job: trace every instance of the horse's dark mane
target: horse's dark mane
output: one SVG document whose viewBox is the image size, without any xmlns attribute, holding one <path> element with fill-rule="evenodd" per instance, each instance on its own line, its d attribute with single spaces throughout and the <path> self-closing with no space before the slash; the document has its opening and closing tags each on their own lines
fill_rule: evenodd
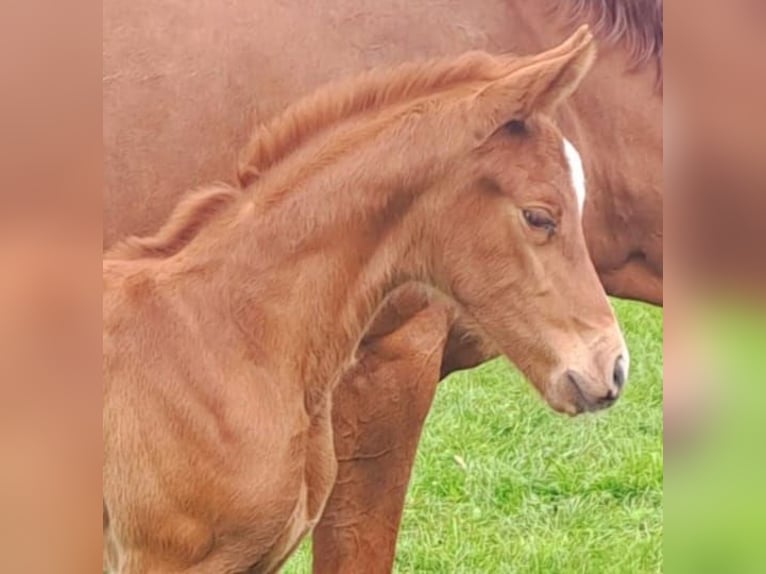
<svg viewBox="0 0 766 574">
<path fill-rule="evenodd" d="M 662 83 L 663 69 L 662 65 L 663 47 L 663 0 L 555 0 L 556 8 L 565 11 L 573 21 L 581 22 L 583 17 L 589 18 L 597 36 L 608 43 L 624 42 L 629 49 L 633 63 L 637 68 L 654 62 L 657 67 L 658 81 Z"/>
</svg>

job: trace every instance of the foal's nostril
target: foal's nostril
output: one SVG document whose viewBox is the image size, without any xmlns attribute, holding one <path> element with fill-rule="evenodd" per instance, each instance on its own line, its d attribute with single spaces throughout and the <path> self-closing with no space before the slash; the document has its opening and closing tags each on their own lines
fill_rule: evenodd
<svg viewBox="0 0 766 574">
<path fill-rule="evenodd" d="M 613 383 L 617 389 L 621 389 L 625 382 L 625 375 L 624 360 L 621 354 L 617 359 L 614 366 L 613 375 Z"/>
</svg>

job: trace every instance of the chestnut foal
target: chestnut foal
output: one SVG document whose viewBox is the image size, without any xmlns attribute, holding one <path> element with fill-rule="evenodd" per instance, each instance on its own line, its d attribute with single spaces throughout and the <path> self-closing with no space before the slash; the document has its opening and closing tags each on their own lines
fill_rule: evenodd
<svg viewBox="0 0 766 574">
<path fill-rule="evenodd" d="M 380 305 L 398 286 L 420 281 L 451 301 L 520 368 L 554 408 L 570 413 L 610 405 L 618 396 L 627 371 L 627 349 L 585 246 L 576 189 L 576 156 L 550 119 L 559 103 L 571 94 L 594 61 L 592 35 L 583 27 L 561 46 L 533 57 L 493 57 L 475 52 L 455 61 L 454 73 L 441 75 L 426 95 L 421 88 L 440 65 L 407 66 L 328 91 L 335 106 L 320 107 L 333 121 L 270 168 L 244 193 L 223 187 L 208 189 L 183 203 L 156 237 L 120 244 L 104 262 L 104 494 L 107 568 L 116 572 L 273 572 L 279 567 L 320 517 L 335 479 L 336 467 L 331 420 L 332 392 Z M 389 87 L 360 110 L 354 95 L 383 76 Z M 460 70 L 483 66 L 491 79 L 480 81 Z M 289 108 L 280 121 L 300 133 Z"/>
</svg>

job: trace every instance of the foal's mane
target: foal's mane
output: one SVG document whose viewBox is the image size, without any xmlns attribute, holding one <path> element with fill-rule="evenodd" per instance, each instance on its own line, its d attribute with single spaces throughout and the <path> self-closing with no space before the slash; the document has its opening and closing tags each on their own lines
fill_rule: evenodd
<svg viewBox="0 0 766 574">
<path fill-rule="evenodd" d="M 308 140 L 320 134 L 339 121 L 454 87 L 466 82 L 496 79 L 503 74 L 508 59 L 473 50 L 460 56 L 406 63 L 392 68 L 375 69 L 349 79 L 327 85 L 291 106 L 284 112 L 267 123 L 258 127 L 240 155 L 238 178 L 243 187 L 255 182 L 262 173 L 280 161 Z"/>
<path fill-rule="evenodd" d="M 458 58 L 443 58 L 374 70 L 347 80 L 330 84 L 307 96 L 267 123 L 258 126 L 239 156 L 238 177 L 240 185 L 247 186 L 257 180 L 261 174 L 309 139 L 319 134 L 340 120 L 345 119 L 470 81 L 490 80 L 498 77 L 502 70 L 499 58 L 474 50 Z M 655 61 L 658 71 L 658 82 L 662 82 L 663 23 L 662 0 L 554 0 L 554 8 L 566 11 L 572 21 L 581 21 L 584 16 L 592 20 L 595 32 L 606 42 L 623 42 L 627 44 L 634 66 L 639 67 Z"/>
<path fill-rule="evenodd" d="M 624 42 L 628 47 L 633 64 L 637 68 L 653 62 L 657 65 L 658 81 L 662 85 L 663 71 L 662 61 L 663 51 L 663 0 L 555 0 L 555 8 L 566 12 L 573 22 L 581 22 L 584 16 L 592 22 L 594 33 L 603 40 L 611 43 Z"/>
<path fill-rule="evenodd" d="M 361 75 L 328 85 L 290 106 L 281 114 L 268 123 L 258 128 L 241 155 L 238 178 L 243 188 L 257 180 L 260 174 L 276 164 L 308 140 L 322 133 L 339 121 L 401 103 L 471 81 L 490 80 L 507 73 L 508 58 L 492 56 L 486 53 L 475 51 L 456 57 L 443 58 L 415 63 L 406 63 L 393 68 L 375 69 Z M 210 220 L 242 196 L 242 190 L 221 184 L 191 193 L 180 202 L 166 223 L 155 235 L 147 237 L 131 237 L 116 245 L 104 255 L 110 259 L 158 258 L 171 256 L 187 245 Z"/>
</svg>

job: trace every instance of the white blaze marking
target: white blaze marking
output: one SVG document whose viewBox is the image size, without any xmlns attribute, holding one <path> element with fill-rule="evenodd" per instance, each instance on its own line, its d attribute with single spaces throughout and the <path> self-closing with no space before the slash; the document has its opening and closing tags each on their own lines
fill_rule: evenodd
<svg viewBox="0 0 766 574">
<path fill-rule="evenodd" d="M 585 175 L 582 160 L 580 154 L 574 146 L 568 139 L 564 138 L 564 150 L 567 161 L 569 165 L 572 184 L 574 188 L 581 217 L 582 215 L 586 194 Z"/>
</svg>

